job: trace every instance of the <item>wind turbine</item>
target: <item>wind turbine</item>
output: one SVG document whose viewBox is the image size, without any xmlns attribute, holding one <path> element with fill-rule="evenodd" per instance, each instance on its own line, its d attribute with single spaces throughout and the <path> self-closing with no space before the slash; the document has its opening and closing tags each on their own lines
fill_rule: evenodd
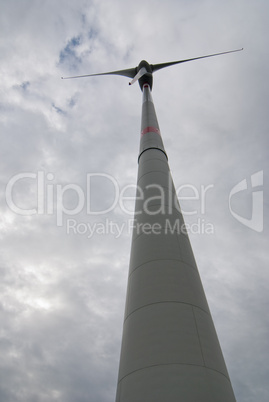
<svg viewBox="0 0 269 402">
<path fill-rule="evenodd" d="M 131 78 L 130 85 L 138 81 L 143 94 L 141 132 L 135 213 L 123 331 L 117 389 L 116 402 L 235 402 L 235 397 L 196 264 L 180 208 L 169 168 L 167 155 L 163 143 L 151 94 L 153 79 L 153 73 L 163 68 L 177 64 L 238 51 L 243 49 L 241 49 L 177 61 L 158 64 L 150 64 L 143 60 L 138 67 L 98 74 L 91 74 L 65 78 L 77 78 L 101 75 L 121 75 Z"/>
</svg>

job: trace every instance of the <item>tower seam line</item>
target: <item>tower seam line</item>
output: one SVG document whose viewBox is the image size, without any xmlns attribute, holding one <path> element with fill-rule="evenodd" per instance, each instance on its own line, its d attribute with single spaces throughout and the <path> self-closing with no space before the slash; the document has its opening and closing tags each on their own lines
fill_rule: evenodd
<svg viewBox="0 0 269 402">
<path fill-rule="evenodd" d="M 174 304 L 181 304 L 188 305 L 192 307 L 192 312 L 194 307 L 202 311 L 208 315 L 210 316 L 210 313 L 199 306 L 194 304 L 180 301 L 167 300 L 165 301 L 159 301 L 151 303 L 148 303 L 142 306 L 137 308 L 127 315 L 125 319 L 124 318 L 124 323 L 130 316 L 139 310 L 155 304 L 165 304 L 169 303 Z M 197 328 L 196 321 L 195 319 L 195 324 L 197 332 L 198 332 Z M 201 349 L 200 337 L 199 340 L 200 347 Z M 199 333 L 198 333 L 198 337 L 199 337 Z M 204 362 L 204 357 L 203 360 Z"/>
<path fill-rule="evenodd" d="M 182 366 L 193 366 L 200 367 L 216 372 L 221 375 L 225 377 L 228 381 L 230 384 L 231 382 L 229 377 L 228 377 L 222 372 L 216 369 L 211 368 L 205 365 L 204 366 L 196 364 L 188 363 L 169 363 L 167 364 L 157 364 L 148 366 L 138 369 L 134 370 L 131 372 L 127 374 L 118 381 L 118 384 L 124 380 L 127 377 L 131 375 L 136 372 L 150 368 L 154 367 L 163 366 L 181 365 Z"/>
<path fill-rule="evenodd" d="M 183 260 L 177 259 L 170 259 L 164 258 L 166 259 L 155 259 L 149 260 L 139 265 L 130 272 L 128 278 L 130 278 L 130 277 L 134 272 L 135 271 L 148 263 L 156 261 L 176 261 L 181 262 L 185 264 L 189 267 L 193 269 L 197 272 L 197 268 L 195 265 L 195 267 L 188 263 Z"/>
<path fill-rule="evenodd" d="M 195 314 L 193 304 L 192 307 L 192 311 L 194 319 L 196 331 L 197 333 L 199 343 L 202 357 L 204 364 L 205 366 L 205 359 L 204 357 L 202 345 L 199 332 L 198 329 L 198 327 Z"/>
</svg>

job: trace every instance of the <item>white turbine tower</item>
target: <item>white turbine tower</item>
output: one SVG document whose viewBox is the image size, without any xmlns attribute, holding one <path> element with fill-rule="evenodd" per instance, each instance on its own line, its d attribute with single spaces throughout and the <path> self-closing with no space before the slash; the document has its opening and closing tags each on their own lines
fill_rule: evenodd
<svg viewBox="0 0 269 402">
<path fill-rule="evenodd" d="M 116 402 L 235 402 L 235 397 L 207 302 L 183 219 L 170 172 L 168 162 L 159 127 L 151 94 L 152 86 L 152 74 L 159 69 L 180 63 L 237 51 L 232 51 L 167 63 L 149 65 L 146 61 L 142 61 L 137 68 L 66 78 L 74 78 L 113 74 L 122 75 L 132 78 L 131 85 L 138 80 L 143 93 L 142 116 L 136 203 L 127 292 L 117 389 Z"/>
</svg>

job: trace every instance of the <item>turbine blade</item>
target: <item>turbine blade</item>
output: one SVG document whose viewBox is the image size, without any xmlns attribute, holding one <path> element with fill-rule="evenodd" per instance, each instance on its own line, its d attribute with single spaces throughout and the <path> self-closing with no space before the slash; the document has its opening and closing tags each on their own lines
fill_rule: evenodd
<svg viewBox="0 0 269 402">
<path fill-rule="evenodd" d="M 171 66 L 177 64 L 195 60 L 211 57 L 219 55 L 221 55 L 236 52 L 243 50 L 243 48 L 239 49 L 224 52 L 213 54 L 202 56 L 194 58 L 177 61 L 151 65 L 152 71 L 154 72 L 163 68 Z"/>
<path fill-rule="evenodd" d="M 129 82 L 129 85 L 132 85 L 133 84 L 144 75 L 148 72 L 147 71 L 145 67 L 142 67 L 135 76 L 131 82 Z"/>
<path fill-rule="evenodd" d="M 134 78 L 136 74 L 136 68 L 131 68 L 129 69 L 122 70 L 107 72 L 103 73 L 91 74 L 75 76 L 67 77 L 60 77 L 63 79 L 68 79 L 79 78 L 95 76 L 110 75 L 118 75 L 125 76 L 130 78 Z"/>
</svg>

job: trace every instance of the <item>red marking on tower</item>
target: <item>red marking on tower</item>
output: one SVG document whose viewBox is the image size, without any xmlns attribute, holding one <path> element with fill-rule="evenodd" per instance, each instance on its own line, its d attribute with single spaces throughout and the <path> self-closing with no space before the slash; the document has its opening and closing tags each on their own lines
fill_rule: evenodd
<svg viewBox="0 0 269 402">
<path fill-rule="evenodd" d="M 160 130 L 158 128 L 151 126 L 149 126 L 145 128 L 141 131 L 141 136 L 145 135 L 146 133 L 153 132 L 158 134 L 161 135 Z"/>
</svg>

